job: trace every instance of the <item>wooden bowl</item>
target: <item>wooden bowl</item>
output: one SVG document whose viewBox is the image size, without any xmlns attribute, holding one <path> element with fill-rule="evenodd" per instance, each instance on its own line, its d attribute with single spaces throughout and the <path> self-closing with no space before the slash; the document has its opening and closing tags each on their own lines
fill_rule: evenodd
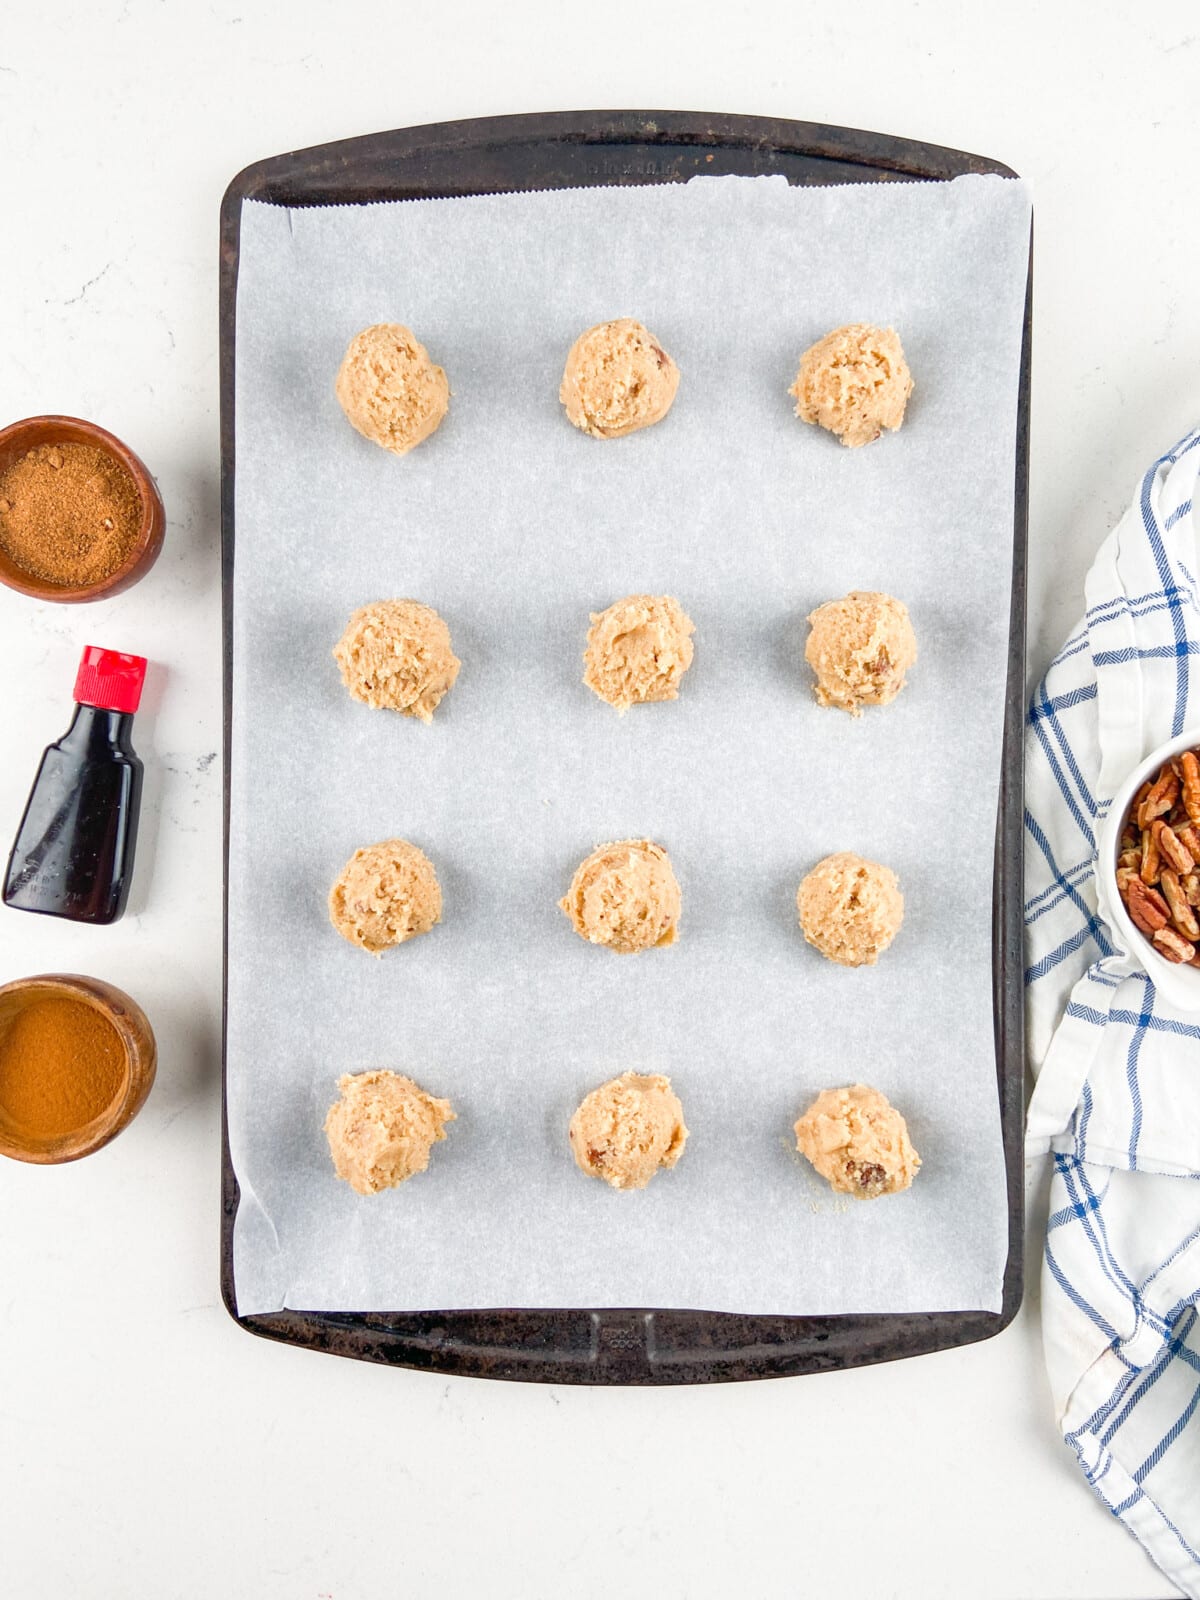
<svg viewBox="0 0 1200 1600">
<path fill-rule="evenodd" d="M 142 516 L 138 536 L 125 562 L 114 573 L 99 582 L 75 587 L 54 583 L 26 572 L 0 549 L 0 583 L 35 599 L 65 603 L 78 603 L 110 597 L 132 586 L 151 568 L 160 553 L 165 527 L 165 512 L 156 484 L 143 462 L 120 440 L 92 422 L 66 416 L 44 415 L 20 420 L 0 430 L 0 474 L 16 459 L 38 445 L 73 443 L 95 447 L 118 459 L 130 473 L 139 496 Z"/>
<path fill-rule="evenodd" d="M 50 998 L 69 999 L 93 1007 L 115 1028 L 124 1048 L 124 1069 L 117 1092 L 107 1108 L 83 1127 L 50 1140 L 33 1142 L 11 1125 L 0 1107 L 0 1155 L 36 1164 L 58 1164 L 78 1159 L 100 1149 L 125 1129 L 143 1105 L 156 1075 L 156 1044 L 149 1022 L 140 1007 L 124 991 L 99 980 L 75 974 L 50 974 L 21 979 L 0 987 L 0 1039 L 15 1015 L 30 1004 Z"/>
</svg>

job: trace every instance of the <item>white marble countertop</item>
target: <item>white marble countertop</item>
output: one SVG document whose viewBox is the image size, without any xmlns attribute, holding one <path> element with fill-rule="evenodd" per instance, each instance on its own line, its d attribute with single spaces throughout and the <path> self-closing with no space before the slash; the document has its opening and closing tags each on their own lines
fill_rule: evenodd
<svg viewBox="0 0 1200 1600">
<path fill-rule="evenodd" d="M 1029 670 L 1039 673 L 1080 607 L 1082 573 L 1146 463 L 1198 419 L 1200 218 L 1191 171 L 1200 116 L 1200 26 L 1187 0 L 1166 0 L 1136 19 L 1123 4 L 1018 2 L 991 12 L 951 0 L 863 0 L 850 10 L 762 0 L 748 23 L 734 6 L 612 3 L 601 15 L 552 2 L 410 8 L 299 0 L 284 13 L 255 1 L 66 0 L 50 22 L 28 7 L 7 19 L 0 40 L 0 421 L 51 410 L 91 417 L 129 441 L 157 475 L 170 518 L 163 558 L 145 582 L 118 599 L 83 608 L 39 605 L 0 589 L 0 846 L 7 849 L 42 747 L 65 728 L 78 649 L 89 641 L 145 653 L 165 669 L 136 726 L 148 780 L 131 913 L 107 930 L 0 912 L 0 981 L 38 971 L 84 970 L 129 988 L 149 1013 L 161 1045 L 158 1086 L 132 1129 L 94 1158 L 59 1170 L 0 1163 L 0 1315 L 4 1593 L 15 1600 L 212 1594 L 345 1600 L 384 1592 L 527 1597 L 623 1593 L 699 1597 L 848 1589 L 873 1596 L 1149 1597 L 1174 1593 L 1086 1488 L 1053 1424 L 1039 1341 L 1036 1246 L 1026 1304 L 1014 1327 L 988 1344 L 891 1366 L 768 1384 L 651 1393 L 478 1384 L 336 1361 L 249 1339 L 222 1310 L 217 1286 L 220 973 L 220 641 L 216 299 L 218 201 L 232 173 L 255 159 L 333 138 L 470 115 L 597 105 L 737 110 L 883 130 L 997 156 L 1031 180 L 1036 216 Z"/>
</svg>

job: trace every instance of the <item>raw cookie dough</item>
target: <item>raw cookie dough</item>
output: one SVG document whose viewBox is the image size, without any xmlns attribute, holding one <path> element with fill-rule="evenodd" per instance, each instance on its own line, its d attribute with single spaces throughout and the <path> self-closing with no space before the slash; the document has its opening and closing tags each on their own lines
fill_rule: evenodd
<svg viewBox="0 0 1200 1600">
<path fill-rule="evenodd" d="M 560 399 L 572 424 L 595 438 L 613 439 L 659 422 L 668 413 L 678 389 L 679 373 L 673 361 L 641 323 L 628 317 L 592 326 L 578 338 L 568 354 L 560 389 Z"/>
<path fill-rule="evenodd" d="M 456 1118 L 449 1101 L 431 1097 L 410 1079 L 385 1069 L 353 1075 L 343 1075 L 339 1080 L 340 1099 L 331 1106 L 324 1124 L 335 1172 L 360 1195 L 370 1195 L 398 1185 L 427 1168 L 432 1145 L 445 1138 L 444 1125 Z"/>
<path fill-rule="evenodd" d="M 806 939 L 831 961 L 851 968 L 874 963 L 894 939 L 903 921 L 904 902 L 895 874 L 888 868 L 849 852 L 839 852 L 822 859 L 802 881 L 796 897 L 800 924 Z"/>
<path fill-rule="evenodd" d="M 599 614 L 592 614 L 585 655 L 584 684 L 623 715 L 633 704 L 677 699 L 679 683 L 693 660 L 693 623 L 674 597 L 635 594 L 618 601 Z"/>
<path fill-rule="evenodd" d="M 412 600 L 390 600 L 365 605 L 354 612 L 333 652 L 346 687 L 353 697 L 373 708 L 390 708 L 429 724 L 439 703 L 455 682 L 461 665 L 453 651 L 448 627 L 436 610 Z"/>
<path fill-rule="evenodd" d="M 844 445 L 855 449 L 878 438 L 883 428 L 897 430 L 901 426 L 913 384 L 898 335 L 891 328 L 883 329 L 862 322 L 837 328 L 807 350 L 801 358 L 797 379 L 789 391 L 796 399 L 795 414 L 808 424 L 817 424 L 839 436 Z"/>
<path fill-rule="evenodd" d="M 576 870 L 566 896 L 559 903 L 561 910 L 569 916 L 577 933 L 587 941 L 624 954 L 675 943 L 682 896 L 666 850 L 649 840 L 626 840 L 599 846 Z"/>
<path fill-rule="evenodd" d="M 433 865 L 419 848 L 403 839 L 396 838 L 356 850 L 329 893 L 329 919 L 342 938 L 377 956 L 389 947 L 429 931 L 441 919 L 442 894 Z"/>
<path fill-rule="evenodd" d="M 917 642 L 906 605 L 880 592 L 853 591 L 843 598 L 825 603 L 807 616 L 811 628 L 804 655 L 816 674 L 815 696 L 820 706 L 836 706 L 858 717 L 864 705 L 886 705 L 904 688 L 906 673 L 917 661 Z"/>
<path fill-rule="evenodd" d="M 366 328 L 351 340 L 336 377 L 335 392 L 347 419 L 361 435 L 395 454 L 405 454 L 437 430 L 448 409 L 449 389 L 445 371 L 433 363 L 426 350 L 407 327 L 399 324 L 383 323 Z"/>
<path fill-rule="evenodd" d="M 881 1092 L 862 1084 L 824 1091 L 794 1125 L 798 1149 L 835 1191 L 866 1199 L 906 1190 L 922 1164 L 908 1137 L 905 1120 Z"/>
<path fill-rule="evenodd" d="M 660 1168 L 672 1168 L 681 1156 L 688 1136 L 679 1099 L 671 1089 L 669 1078 L 659 1075 L 641 1076 L 628 1072 L 587 1094 L 570 1121 L 569 1137 L 576 1162 L 583 1172 L 602 1179 L 616 1189 L 643 1189 Z"/>
</svg>

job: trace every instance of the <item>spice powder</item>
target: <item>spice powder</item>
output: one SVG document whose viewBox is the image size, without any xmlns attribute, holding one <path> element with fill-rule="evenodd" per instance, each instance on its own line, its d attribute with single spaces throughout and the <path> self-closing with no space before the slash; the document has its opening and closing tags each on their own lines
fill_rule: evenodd
<svg viewBox="0 0 1200 1600">
<path fill-rule="evenodd" d="M 0 1034 L 0 1121 L 25 1142 L 44 1143 L 81 1130 L 111 1106 L 121 1090 L 126 1072 L 125 1048 L 113 1024 L 91 1006 L 72 999 L 51 997 L 33 1002 L 18 1011 Z"/>
<path fill-rule="evenodd" d="M 123 463 L 99 447 L 73 442 L 38 445 L 10 463 L 0 474 L 0 547 L 14 564 L 34 578 L 66 587 L 80 587 L 104 581 L 122 566 L 136 545 L 142 522 L 142 504 L 134 479 Z"/>
</svg>

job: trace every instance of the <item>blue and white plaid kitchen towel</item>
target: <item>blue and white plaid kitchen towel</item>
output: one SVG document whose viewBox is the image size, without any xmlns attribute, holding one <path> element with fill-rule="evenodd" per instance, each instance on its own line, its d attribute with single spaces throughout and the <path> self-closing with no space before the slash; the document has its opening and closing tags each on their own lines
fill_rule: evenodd
<svg viewBox="0 0 1200 1600">
<path fill-rule="evenodd" d="M 1115 789 L 1154 746 L 1200 723 L 1200 595 L 1196 582 L 1200 506 L 1193 512 L 1200 455 L 1200 428 L 1149 467 L 1124 518 L 1102 546 L 1085 582 L 1086 615 L 1050 667 L 1030 706 L 1026 739 L 1026 975 L 1030 1054 L 1037 1081 L 1028 1113 L 1027 1150 L 1054 1159 L 1041 1301 L 1047 1366 L 1060 1426 L 1092 1487 L 1135 1535 L 1165 1574 L 1189 1596 L 1200 1597 L 1200 1017 L 1174 1013 L 1098 913 L 1093 871 L 1097 838 Z"/>
</svg>

